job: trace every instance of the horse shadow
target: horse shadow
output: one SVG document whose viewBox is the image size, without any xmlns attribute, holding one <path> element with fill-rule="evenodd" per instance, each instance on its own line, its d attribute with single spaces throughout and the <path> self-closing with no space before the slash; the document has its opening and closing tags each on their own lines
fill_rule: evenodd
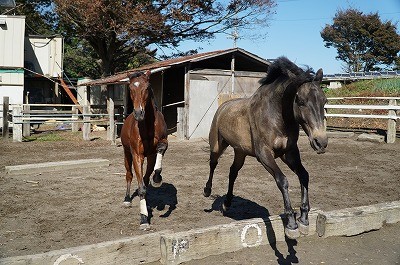
<svg viewBox="0 0 400 265">
<path fill-rule="evenodd" d="M 149 220 L 153 216 L 154 208 L 158 211 L 164 211 L 168 207 L 167 211 L 158 217 L 166 218 L 170 216 L 172 212 L 176 209 L 176 205 L 178 204 L 177 197 L 177 190 L 173 184 L 167 183 L 164 182 L 159 188 L 155 188 L 150 185 L 148 186 L 146 196 L 146 200 L 148 208 L 150 208 L 149 215 Z"/>
<path fill-rule="evenodd" d="M 223 213 L 223 215 L 237 221 L 249 219 L 254 218 L 263 218 L 266 229 L 266 232 L 269 244 L 277 258 L 277 264 L 283 265 L 298 264 L 299 260 L 296 255 L 297 251 L 293 248 L 297 245 L 297 240 L 288 239 L 285 235 L 285 242 L 287 246 L 287 253 L 286 257 L 281 253 L 277 247 L 277 242 L 274 229 L 271 224 L 270 218 L 270 214 L 268 209 L 254 202 L 239 196 L 234 196 L 232 202 L 231 206 L 226 212 L 222 211 L 222 205 L 224 201 L 226 196 L 218 196 L 218 195 L 213 198 L 214 200 L 212 204 L 210 209 L 204 209 L 205 213 L 206 212 L 218 211 Z M 282 218 L 283 222 L 283 225 L 286 225 L 286 218 Z"/>
</svg>

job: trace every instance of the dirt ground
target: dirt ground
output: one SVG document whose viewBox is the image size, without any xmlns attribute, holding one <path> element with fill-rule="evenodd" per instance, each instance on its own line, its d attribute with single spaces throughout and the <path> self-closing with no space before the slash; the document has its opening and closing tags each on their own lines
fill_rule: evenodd
<svg viewBox="0 0 400 265">
<path fill-rule="evenodd" d="M 139 201 L 137 197 L 133 200 L 133 208 L 124 208 L 125 179 L 123 163 L 123 151 L 120 145 L 112 145 L 104 139 L 106 135 L 91 133 L 92 141 L 83 141 L 80 134 L 71 135 L 67 132 L 60 132 L 61 136 L 65 136 L 68 140 L 47 142 L 35 141 L 19 143 L 0 140 L 0 257 L 34 254 L 41 252 L 94 243 L 147 233 L 139 230 Z M 221 158 L 215 174 L 212 195 L 209 199 L 202 196 L 202 191 L 208 176 L 208 145 L 205 140 L 189 141 L 178 141 L 171 135 L 170 143 L 163 162 L 163 172 L 164 184 L 160 189 L 148 188 L 148 203 L 152 209 L 151 227 L 154 232 L 169 229 L 179 231 L 219 224 L 227 223 L 237 220 L 280 214 L 284 211 L 282 197 L 273 179 L 254 158 L 248 157 L 235 184 L 234 197 L 231 209 L 224 217 L 219 210 L 227 189 L 227 176 L 233 157 L 232 149 L 228 149 Z M 400 200 L 400 139 L 394 144 L 361 142 L 354 139 L 334 138 L 329 139 L 327 153 L 318 156 L 309 145 L 306 137 L 301 137 L 299 141 L 303 162 L 310 175 L 310 207 L 329 210 Z M 92 169 L 81 169 L 49 173 L 18 175 L 6 175 L 4 166 L 35 163 L 81 159 L 102 158 L 110 160 L 111 166 Z M 294 207 L 298 207 L 300 203 L 300 190 L 297 177 L 279 161 L 289 180 L 291 200 Z"/>
</svg>

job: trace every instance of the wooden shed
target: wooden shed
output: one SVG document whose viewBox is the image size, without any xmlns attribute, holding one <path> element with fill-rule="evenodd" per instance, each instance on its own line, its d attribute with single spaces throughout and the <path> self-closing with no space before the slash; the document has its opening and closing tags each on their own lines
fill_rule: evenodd
<svg viewBox="0 0 400 265">
<path fill-rule="evenodd" d="M 139 71 L 151 70 L 151 76 L 150 81 L 153 88 L 157 106 L 162 110 L 170 133 L 175 132 L 180 139 L 207 138 L 212 119 L 216 110 L 221 103 L 231 98 L 250 97 L 259 86 L 258 81 L 265 76 L 270 62 L 240 48 L 232 48 L 182 57 L 155 63 L 82 84 L 84 86 L 90 87 L 89 91 L 95 90 L 97 86 L 107 85 L 107 96 L 113 99 L 115 106 L 122 106 L 125 115 L 132 112 L 132 105 L 128 91 L 128 76 Z"/>
</svg>

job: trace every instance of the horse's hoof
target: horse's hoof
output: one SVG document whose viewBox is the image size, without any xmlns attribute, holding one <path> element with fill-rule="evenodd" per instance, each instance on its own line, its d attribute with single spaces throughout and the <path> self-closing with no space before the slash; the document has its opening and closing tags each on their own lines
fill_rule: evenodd
<svg viewBox="0 0 400 265">
<path fill-rule="evenodd" d="M 124 207 L 128 208 L 132 207 L 132 203 L 129 201 L 124 201 L 123 204 Z"/>
<path fill-rule="evenodd" d="M 155 180 L 151 180 L 151 183 L 152 187 L 157 188 L 161 187 L 163 182 L 161 180 L 159 183 L 155 182 L 153 181 Z"/>
<path fill-rule="evenodd" d="M 211 194 L 211 188 L 209 188 L 205 187 L 203 193 L 203 194 L 205 197 L 209 197 Z"/>
<path fill-rule="evenodd" d="M 309 225 L 305 225 L 299 221 L 296 223 L 298 224 L 298 228 L 299 232 L 303 235 L 308 235 L 309 233 Z"/>
<path fill-rule="evenodd" d="M 300 237 L 300 233 L 298 228 L 294 229 L 291 229 L 285 228 L 285 235 L 290 239 L 296 239 Z"/>
<path fill-rule="evenodd" d="M 150 224 L 148 223 L 142 223 L 142 225 L 141 223 L 139 227 L 140 229 L 141 230 L 145 231 L 150 230 Z"/>
</svg>

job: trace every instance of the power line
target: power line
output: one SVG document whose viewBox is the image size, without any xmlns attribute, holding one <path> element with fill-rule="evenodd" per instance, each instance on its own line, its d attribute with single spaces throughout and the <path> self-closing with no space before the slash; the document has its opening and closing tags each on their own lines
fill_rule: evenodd
<svg viewBox="0 0 400 265">
<path fill-rule="evenodd" d="M 319 18 L 308 18 L 290 19 L 272 19 L 270 20 L 283 22 L 300 21 L 312 21 L 321 20 L 332 19 L 335 17 L 323 17 Z M 384 15 L 399 14 L 400 12 L 391 12 L 387 13 L 377 13 L 380 15 Z M 292 1 L 297 1 L 295 0 L 294 0 Z"/>
</svg>

